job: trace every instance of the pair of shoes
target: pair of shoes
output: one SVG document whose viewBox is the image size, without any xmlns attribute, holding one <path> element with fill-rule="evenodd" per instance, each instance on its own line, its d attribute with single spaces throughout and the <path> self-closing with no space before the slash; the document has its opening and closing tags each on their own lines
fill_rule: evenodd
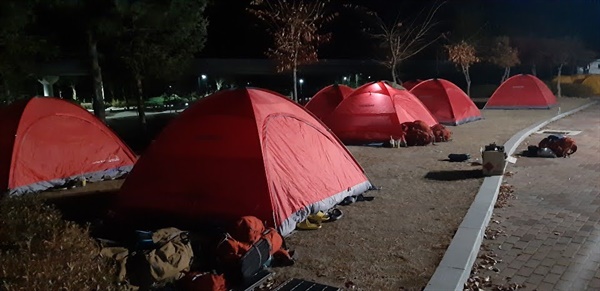
<svg viewBox="0 0 600 291">
<path fill-rule="evenodd" d="M 323 222 L 329 221 L 330 218 L 328 214 L 323 213 L 323 212 L 320 211 L 315 214 L 312 214 L 308 216 L 308 220 L 313 223 L 319 224 Z"/>
<path fill-rule="evenodd" d="M 329 210 L 328 213 L 327 213 L 330 218 L 329 222 L 330 221 L 335 221 L 339 219 L 343 216 L 343 214 L 341 210 L 336 208 L 333 208 Z"/>
<path fill-rule="evenodd" d="M 344 206 L 349 205 L 355 202 L 356 202 L 356 197 L 352 196 L 348 196 L 346 197 L 338 204 Z"/>
<path fill-rule="evenodd" d="M 304 230 L 316 230 L 321 228 L 321 224 L 313 223 L 311 223 L 308 219 L 296 224 L 297 225 L 297 229 Z"/>
<path fill-rule="evenodd" d="M 360 194 L 356 197 L 356 201 L 370 201 L 374 200 L 374 197 L 372 196 L 364 196 L 363 194 Z"/>
</svg>

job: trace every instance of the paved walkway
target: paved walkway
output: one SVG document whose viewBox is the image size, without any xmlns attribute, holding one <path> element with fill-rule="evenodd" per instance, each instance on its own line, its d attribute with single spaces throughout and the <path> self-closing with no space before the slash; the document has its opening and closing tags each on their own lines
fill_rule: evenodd
<svg viewBox="0 0 600 291">
<path fill-rule="evenodd" d="M 488 271 L 481 272 L 478 276 L 491 276 L 493 283 L 506 286 L 510 283 L 526 284 L 524 290 L 600 290 L 600 105 L 595 105 L 583 111 L 550 124 L 545 129 L 581 130 L 580 134 L 573 136 L 579 147 L 577 152 L 570 158 L 545 159 L 520 157 L 515 165 L 509 165 L 507 171 L 513 172 L 513 176 L 507 177 L 503 180 L 514 187 L 516 199 L 509 202 L 509 207 L 495 209 L 493 217 L 488 229 L 493 230 L 503 230 L 506 235 L 500 235 L 495 240 L 487 239 L 482 243 L 485 249 L 493 251 L 502 261 L 496 265 L 500 272 Z M 521 145 L 517 152 L 527 148 L 527 144 L 537 144 L 545 135 L 534 134 Z M 488 252 L 481 250 L 480 255 Z"/>
</svg>

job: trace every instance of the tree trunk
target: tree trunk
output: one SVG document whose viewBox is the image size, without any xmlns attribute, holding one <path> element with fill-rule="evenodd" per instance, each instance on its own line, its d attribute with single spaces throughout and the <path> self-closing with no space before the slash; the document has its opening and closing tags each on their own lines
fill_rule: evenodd
<svg viewBox="0 0 600 291">
<path fill-rule="evenodd" d="M 466 90 L 467 96 L 471 97 L 470 96 L 471 82 L 469 68 L 468 66 L 463 66 L 462 70 L 465 77 L 465 78 L 467 85 L 467 92 Z"/>
<path fill-rule="evenodd" d="M 142 77 L 137 75 L 136 80 L 137 88 L 138 92 L 137 101 L 137 109 L 140 123 L 144 132 L 146 132 L 147 126 L 147 122 L 145 113 L 145 109 L 143 99 L 143 94 Z"/>
<path fill-rule="evenodd" d="M 75 85 L 72 83 L 71 82 L 70 86 L 72 90 L 72 99 L 76 101 L 77 101 L 77 93 Z"/>
<path fill-rule="evenodd" d="M 94 113 L 102 122 L 106 122 L 105 114 L 103 85 L 101 69 L 99 63 L 99 58 L 97 48 L 97 41 L 94 36 L 92 32 L 88 31 L 88 40 L 89 52 L 91 61 L 93 82 L 94 90 L 93 107 Z"/>
<path fill-rule="evenodd" d="M 298 102 L 298 98 L 297 81 L 297 72 L 296 61 L 294 61 L 293 74 L 293 100 L 296 102 Z"/>
<path fill-rule="evenodd" d="M 5 91 L 6 96 L 5 97 L 5 101 L 10 100 L 12 100 L 11 91 L 7 80 L 4 80 L 3 83 Z"/>
<path fill-rule="evenodd" d="M 504 69 L 504 73 L 502 77 L 500 85 L 501 84 L 503 83 L 509 78 L 510 74 L 510 67 L 505 67 Z"/>
<path fill-rule="evenodd" d="M 532 71 L 532 75 L 537 77 L 537 68 L 535 62 L 533 65 L 532 63 L 532 69 L 531 67 Z"/>
<path fill-rule="evenodd" d="M 563 65 L 562 64 L 558 66 L 557 83 L 557 97 L 562 97 L 561 81 L 561 77 Z"/>
<path fill-rule="evenodd" d="M 127 110 L 131 109 L 129 107 L 129 102 L 127 96 L 127 95 L 124 88 L 121 88 L 122 96 L 124 100 L 125 104 L 125 109 Z"/>
<path fill-rule="evenodd" d="M 392 82 L 396 83 L 397 79 L 396 69 L 397 67 L 396 62 L 394 62 L 391 67 L 392 78 Z"/>
</svg>

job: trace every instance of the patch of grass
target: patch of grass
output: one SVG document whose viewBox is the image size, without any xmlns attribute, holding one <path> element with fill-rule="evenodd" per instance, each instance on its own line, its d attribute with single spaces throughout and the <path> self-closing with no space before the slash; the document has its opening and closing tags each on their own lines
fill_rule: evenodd
<svg viewBox="0 0 600 291">
<path fill-rule="evenodd" d="M 99 247 L 89 235 L 89 231 L 72 222 L 63 220 L 59 211 L 48 205 L 44 204 L 42 200 L 33 196 L 9 198 L 0 199 L 0 290 L 12 291 L 13 290 L 118 290 L 115 273 L 116 269 L 112 262 L 107 261 L 99 256 Z"/>
<path fill-rule="evenodd" d="M 584 84 L 576 83 L 561 83 L 561 92 L 563 97 L 580 97 L 584 98 L 589 97 L 593 97 L 595 94 L 593 88 Z M 548 86 L 555 95 L 557 94 L 556 82 L 550 82 L 552 83 L 545 82 Z"/>
</svg>

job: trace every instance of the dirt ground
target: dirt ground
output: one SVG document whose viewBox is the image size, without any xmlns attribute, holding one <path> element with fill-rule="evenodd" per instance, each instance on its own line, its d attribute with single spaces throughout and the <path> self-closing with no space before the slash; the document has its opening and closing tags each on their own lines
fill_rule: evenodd
<svg viewBox="0 0 600 291">
<path fill-rule="evenodd" d="M 348 206 L 339 206 L 344 213 L 343 218 L 335 222 L 324 224 L 320 230 L 296 232 L 287 239 L 288 244 L 298 252 L 299 259 L 294 266 L 276 269 L 276 281 L 281 282 L 293 277 L 300 278 L 341 287 L 353 284 L 360 290 L 383 290 L 420 289 L 426 285 L 440 261 L 455 232 L 467 211 L 483 180 L 480 173 L 480 166 L 473 166 L 469 163 L 452 163 L 444 161 L 450 153 L 469 153 L 473 159 L 480 158 L 480 147 L 493 142 L 502 144 L 518 131 L 535 123 L 549 118 L 557 114 L 557 109 L 547 110 L 483 110 L 484 120 L 449 128 L 454 132 L 453 141 L 424 147 L 414 147 L 397 149 L 360 146 L 348 147 L 373 183 L 382 190 L 366 193 L 376 198 L 369 202 L 358 202 Z M 561 111 L 565 112 L 588 102 L 588 99 L 561 99 Z"/>
<path fill-rule="evenodd" d="M 453 133 L 453 141 L 429 146 L 394 149 L 377 147 L 351 146 L 350 150 L 365 170 L 372 183 L 382 190 L 368 192 L 367 196 L 376 196 L 373 201 L 355 203 L 349 206 L 339 206 L 345 215 L 338 221 L 325 224 L 321 230 L 296 232 L 287 238 L 287 245 L 298 252 L 298 260 L 294 266 L 275 269 L 275 281 L 279 283 L 293 277 L 341 287 L 347 284 L 356 286 L 356 290 L 383 290 L 420 289 L 425 286 L 436 268 L 483 180 L 480 173 L 480 166 L 475 166 L 470 163 L 451 163 L 445 160 L 450 153 L 469 153 L 474 160 L 480 157 L 480 147 L 493 142 L 502 144 L 518 131 L 535 123 L 557 115 L 557 109 L 545 110 L 483 110 L 484 120 L 449 128 Z M 123 182 L 118 180 L 91 184 L 84 188 L 49 193 L 45 195 L 67 197 L 84 193 L 98 194 L 114 192 Z M 565 112 L 589 102 L 589 99 L 570 98 L 560 100 L 561 111 Z"/>
</svg>

